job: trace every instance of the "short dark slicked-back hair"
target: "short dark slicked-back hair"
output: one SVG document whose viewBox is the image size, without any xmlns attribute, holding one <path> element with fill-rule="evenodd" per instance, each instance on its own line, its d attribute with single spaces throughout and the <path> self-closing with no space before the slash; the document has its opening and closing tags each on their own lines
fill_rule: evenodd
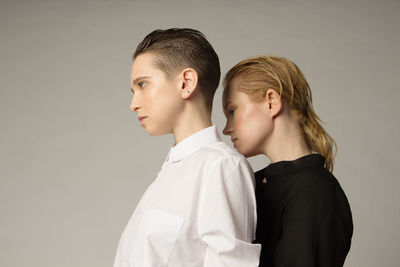
<svg viewBox="0 0 400 267">
<path fill-rule="evenodd" d="M 138 46 L 134 54 L 133 59 L 142 54 L 146 53 L 150 53 L 154 54 L 156 58 L 154 63 L 156 67 L 166 73 L 167 77 L 171 77 L 186 68 L 193 68 L 198 74 L 198 86 L 204 98 L 207 108 L 212 109 L 213 98 L 216 90 L 219 84 L 220 76 L 220 65 L 218 56 L 211 45 L 200 31 L 187 28 L 172 28 L 165 30 L 156 30 L 147 35 L 144 39 Z"/>
</svg>

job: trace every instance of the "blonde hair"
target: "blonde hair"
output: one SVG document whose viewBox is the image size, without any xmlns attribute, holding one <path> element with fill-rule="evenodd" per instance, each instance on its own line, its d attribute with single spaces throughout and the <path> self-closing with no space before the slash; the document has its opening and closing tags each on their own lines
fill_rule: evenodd
<svg viewBox="0 0 400 267">
<path fill-rule="evenodd" d="M 231 83 L 234 78 L 240 77 L 243 82 L 239 90 L 244 91 L 253 101 L 261 101 L 265 96 L 268 89 L 273 89 L 279 93 L 282 100 L 288 106 L 288 110 L 296 117 L 307 144 L 311 150 L 320 154 L 325 157 L 325 167 L 332 172 L 333 169 L 334 159 L 337 148 L 335 141 L 325 130 L 321 125 L 322 121 L 315 112 L 312 103 L 312 94 L 308 82 L 299 68 L 291 61 L 283 57 L 269 56 L 260 56 L 243 60 L 230 69 L 226 75 L 224 81 L 224 86 L 223 99 L 225 103 L 230 93 L 230 87 Z"/>
</svg>

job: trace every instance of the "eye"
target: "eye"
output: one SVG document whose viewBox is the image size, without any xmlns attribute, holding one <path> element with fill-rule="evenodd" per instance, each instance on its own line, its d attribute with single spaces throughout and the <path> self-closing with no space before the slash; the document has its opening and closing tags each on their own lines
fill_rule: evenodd
<svg viewBox="0 0 400 267">
<path fill-rule="evenodd" d="M 229 111 L 228 109 L 228 114 L 232 116 L 234 115 L 234 109 L 230 109 Z"/>
<path fill-rule="evenodd" d="M 144 88 L 147 84 L 147 82 L 141 81 L 142 82 L 138 82 L 138 86 L 141 88 Z"/>
</svg>

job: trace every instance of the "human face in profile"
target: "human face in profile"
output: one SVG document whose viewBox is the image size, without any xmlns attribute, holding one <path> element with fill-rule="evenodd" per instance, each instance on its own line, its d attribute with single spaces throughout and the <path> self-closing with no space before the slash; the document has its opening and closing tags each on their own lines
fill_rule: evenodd
<svg viewBox="0 0 400 267">
<path fill-rule="evenodd" d="M 224 111 L 226 118 L 226 125 L 223 131 L 224 134 L 231 136 L 231 140 L 237 151 L 247 157 L 256 156 L 254 155 L 262 154 L 267 141 L 273 130 L 273 121 L 266 101 L 254 101 L 244 92 L 240 91 L 240 87 L 243 82 L 240 78 L 235 78 L 231 81 L 230 88 L 230 92 L 224 104 Z"/>
<path fill-rule="evenodd" d="M 145 53 L 136 57 L 133 63 L 131 73 L 131 87 L 133 94 L 130 110 L 136 112 L 141 125 L 151 135 L 161 135 L 173 132 L 174 127 L 178 118 L 182 105 L 178 83 L 174 78 L 167 77 L 163 71 L 155 67 L 154 62 L 156 56 L 151 53 Z"/>
</svg>

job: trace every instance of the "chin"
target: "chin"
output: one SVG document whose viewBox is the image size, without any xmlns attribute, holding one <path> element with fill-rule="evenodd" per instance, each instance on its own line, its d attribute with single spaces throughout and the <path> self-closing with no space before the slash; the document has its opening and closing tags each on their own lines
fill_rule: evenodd
<svg viewBox="0 0 400 267">
<path fill-rule="evenodd" d="M 147 127 L 145 128 L 147 133 L 151 136 L 159 136 L 171 133 L 167 131 L 162 129 L 156 129 L 149 127 Z"/>
<path fill-rule="evenodd" d="M 260 153 L 257 153 L 254 151 L 243 149 L 238 148 L 237 151 L 245 157 L 247 158 L 255 156 L 259 154 Z"/>
<path fill-rule="evenodd" d="M 155 131 L 150 131 L 146 130 L 147 133 L 151 136 L 160 136 L 166 134 L 166 133 Z"/>
</svg>

